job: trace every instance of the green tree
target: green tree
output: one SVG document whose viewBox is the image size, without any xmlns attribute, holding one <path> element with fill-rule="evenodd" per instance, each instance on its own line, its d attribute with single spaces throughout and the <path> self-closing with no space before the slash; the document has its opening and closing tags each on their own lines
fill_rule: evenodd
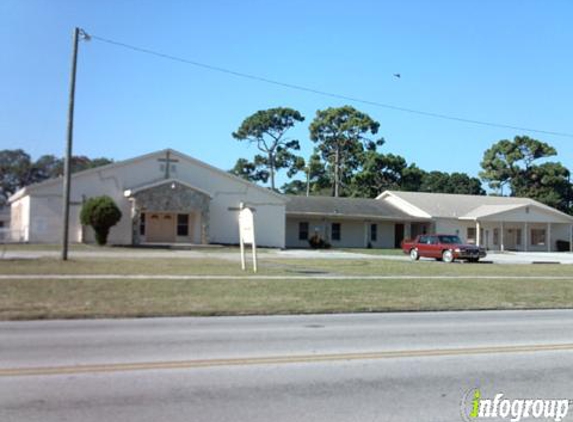
<svg viewBox="0 0 573 422">
<path fill-rule="evenodd" d="M 390 154 L 382 154 L 373 150 L 364 153 L 364 160 L 361 171 L 355 174 L 352 180 L 352 196 L 375 198 L 381 193 L 386 190 L 400 190 L 404 172 L 407 168 L 406 160 L 401 156 Z"/>
<path fill-rule="evenodd" d="M 120 210 L 112 199 L 108 196 L 91 197 L 83 204 L 80 215 L 81 224 L 90 226 L 94 229 L 96 241 L 98 245 L 106 245 L 110 229 L 120 221 L 122 214 Z"/>
<path fill-rule="evenodd" d="M 524 136 L 517 136 L 512 140 L 503 139 L 497 142 L 492 147 L 485 151 L 481 166 L 483 170 L 480 174 L 481 178 L 488 183 L 491 188 L 503 191 L 503 187 L 507 185 L 511 187 L 522 177 L 528 173 L 536 160 L 557 155 L 556 149 L 546 143 Z"/>
<path fill-rule="evenodd" d="M 275 190 L 275 171 L 285 168 L 296 172 L 295 166 L 301 162 L 293 152 L 300 150 L 300 145 L 298 140 L 287 138 L 285 134 L 290 129 L 298 122 L 304 121 L 304 117 L 297 111 L 291 108 L 279 107 L 258 111 L 244 120 L 237 131 L 232 133 L 233 138 L 241 141 L 245 140 L 256 145 L 259 150 L 264 153 L 264 160 L 258 160 L 267 167 L 271 186 L 271 189 Z"/>
<path fill-rule="evenodd" d="M 446 172 L 434 171 L 425 173 L 419 190 L 422 192 L 443 193 L 459 194 L 478 195 L 485 195 L 486 191 L 481 187 L 481 183 L 478 178 L 472 177 L 464 173 L 455 172 L 450 174 Z"/>
<path fill-rule="evenodd" d="M 337 197 L 341 195 L 341 188 L 360 165 L 362 161 L 362 153 L 366 150 L 375 150 L 376 145 L 383 145 L 383 139 L 371 140 L 366 135 L 370 134 L 374 135 L 378 132 L 379 124 L 366 114 L 348 105 L 338 108 L 329 108 L 325 110 L 318 110 L 314 119 L 309 126 L 311 140 L 317 144 L 322 157 L 331 169 L 332 179 L 333 196 Z"/>
<path fill-rule="evenodd" d="M 254 183 L 259 182 L 266 183 L 269 177 L 269 173 L 267 169 L 263 167 L 260 161 L 261 156 L 256 155 L 254 163 L 248 160 L 249 159 L 241 158 L 238 159 L 235 165 L 229 172 L 230 173 L 249 181 Z"/>
<path fill-rule="evenodd" d="M 405 191 L 415 192 L 420 191 L 421 186 L 426 173 L 425 171 L 419 168 L 415 164 L 411 163 L 407 168 L 403 169 L 402 174 L 402 178 L 400 184 L 400 190 Z"/>
<path fill-rule="evenodd" d="M 544 142 L 524 136 L 517 136 L 512 140 L 501 140 L 485 151 L 481 164 L 483 171 L 479 173 L 481 178 L 488 183 L 491 188 L 498 189 L 502 193 L 505 186 L 510 188 L 512 196 L 529 197 L 566 212 L 571 212 L 572 187 L 569 180 L 570 174 L 569 170 L 560 163 L 546 161 L 541 164 L 537 164 L 538 160 L 558 155 L 556 149 Z"/>
<path fill-rule="evenodd" d="M 63 176 L 63 160 L 53 155 L 43 155 L 34 162 L 31 159 L 30 155 L 21 149 L 14 150 L 4 150 L 0 151 L 0 206 L 6 203 L 7 198 L 21 188 L 31 184 L 41 182 L 47 179 Z M 74 156 L 72 159 L 72 173 L 112 163 L 113 161 L 104 157 L 93 159 L 83 156 Z"/>
<path fill-rule="evenodd" d="M 4 205 L 9 197 L 19 189 L 31 183 L 32 181 L 31 176 L 32 164 L 30 156 L 20 148 L 15 150 L 4 150 L 0 151 L 0 206 Z"/>
</svg>

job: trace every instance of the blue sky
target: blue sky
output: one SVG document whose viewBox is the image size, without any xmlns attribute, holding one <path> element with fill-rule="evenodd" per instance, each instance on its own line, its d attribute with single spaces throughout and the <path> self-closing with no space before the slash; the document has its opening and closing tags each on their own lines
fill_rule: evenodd
<svg viewBox="0 0 573 422">
<path fill-rule="evenodd" d="M 62 155 L 64 151 L 72 27 L 79 26 L 94 35 L 249 74 L 400 107 L 549 131 L 573 133 L 572 105 L 573 43 L 573 2 L 565 0 L 369 1 L 262 1 L 0 0 L 0 149 L 23 148 L 35 158 L 43 154 Z M 231 134 L 247 116 L 260 109 L 284 105 L 298 109 L 307 120 L 290 134 L 301 141 L 305 157 L 313 150 L 307 128 L 317 109 L 351 104 L 380 122 L 380 134 L 387 140 L 382 152 L 399 154 L 425 170 L 464 171 L 476 176 L 484 150 L 500 139 L 526 134 L 556 146 L 562 164 L 573 168 L 573 137 L 546 135 L 431 118 L 364 104 L 345 101 L 248 80 L 146 55 L 94 40 L 81 43 L 78 69 L 74 154 L 104 156 L 119 160 L 170 147 L 224 169 L 231 168 L 238 157 L 252 157 L 257 150 L 233 139 Z"/>
</svg>

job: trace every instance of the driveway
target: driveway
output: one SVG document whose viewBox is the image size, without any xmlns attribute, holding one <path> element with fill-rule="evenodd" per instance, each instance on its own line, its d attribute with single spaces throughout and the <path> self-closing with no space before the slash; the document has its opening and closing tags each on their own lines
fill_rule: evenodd
<svg viewBox="0 0 573 422">
<path fill-rule="evenodd" d="M 550 263 L 569 264 L 573 264 L 573 253 L 569 252 L 502 252 L 504 253 L 489 252 L 486 261 L 491 261 L 498 264 L 546 264 Z"/>
</svg>

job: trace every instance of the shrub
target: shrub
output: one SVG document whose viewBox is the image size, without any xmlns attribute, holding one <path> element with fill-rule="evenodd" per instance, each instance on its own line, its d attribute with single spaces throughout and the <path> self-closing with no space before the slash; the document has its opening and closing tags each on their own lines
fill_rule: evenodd
<svg viewBox="0 0 573 422">
<path fill-rule="evenodd" d="M 331 247 L 330 243 L 325 240 L 317 233 L 315 233 L 308 241 L 311 248 L 316 249 L 328 249 Z"/>
<path fill-rule="evenodd" d="M 98 197 L 89 198 L 84 204 L 81 211 L 80 218 L 82 224 L 90 226 L 94 229 L 96 241 L 98 245 L 106 245 L 110 228 L 112 227 L 120 221 L 122 214 L 120 210 L 110 196 L 100 196 Z"/>
</svg>

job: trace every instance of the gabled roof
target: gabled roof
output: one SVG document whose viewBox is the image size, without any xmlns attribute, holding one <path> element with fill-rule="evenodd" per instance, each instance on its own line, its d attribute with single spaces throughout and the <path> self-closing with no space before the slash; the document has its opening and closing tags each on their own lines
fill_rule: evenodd
<svg viewBox="0 0 573 422">
<path fill-rule="evenodd" d="M 340 217 L 353 218 L 367 218 L 383 220 L 411 220 L 411 217 L 397 208 L 384 202 L 373 199 L 357 198 L 341 198 L 318 196 L 296 196 L 288 195 L 289 200 L 286 205 L 286 211 L 287 215 Z"/>
<path fill-rule="evenodd" d="M 124 197 L 131 197 L 135 195 L 140 192 L 160 186 L 167 185 L 178 184 L 200 193 L 212 199 L 213 195 L 203 190 L 181 180 L 173 178 L 169 178 L 150 183 L 144 185 L 131 188 L 124 191 Z"/>
<path fill-rule="evenodd" d="M 386 191 L 376 198 L 382 200 L 389 198 L 398 198 L 399 200 L 404 201 L 434 218 L 453 218 L 474 219 L 488 215 L 496 214 L 527 206 L 532 206 L 553 214 L 558 215 L 568 221 L 573 222 L 573 217 L 551 207 L 529 198 L 488 196 L 434 193 L 418 192 Z"/>
<path fill-rule="evenodd" d="M 169 148 L 129 159 L 82 171 L 72 174 L 72 180 L 102 171 L 106 171 L 132 164 L 157 156 L 163 157 L 167 152 L 184 159 L 196 165 L 210 170 L 229 179 L 263 192 L 283 201 L 287 201 L 284 196 L 269 189 L 260 186 L 201 161 L 175 150 Z M 20 189 L 11 196 L 7 201 L 12 202 L 24 196 L 44 187 L 59 183 L 62 183 L 63 178 L 59 177 L 30 185 Z"/>
<path fill-rule="evenodd" d="M 508 204 L 506 205 L 483 205 L 479 207 L 460 217 L 462 219 L 476 220 L 477 219 L 502 213 L 526 207 L 529 205 L 525 204 Z"/>
</svg>

